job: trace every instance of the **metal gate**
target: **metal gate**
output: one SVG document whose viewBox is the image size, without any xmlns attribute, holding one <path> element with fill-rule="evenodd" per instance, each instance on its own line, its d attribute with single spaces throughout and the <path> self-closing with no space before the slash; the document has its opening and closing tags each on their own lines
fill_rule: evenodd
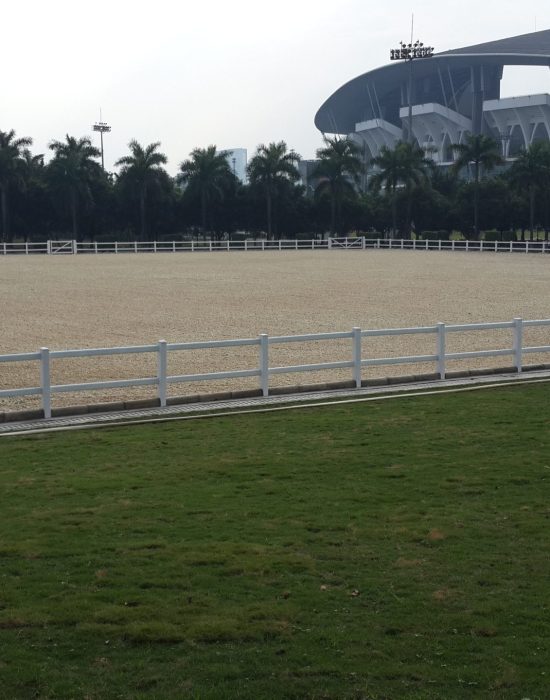
<svg viewBox="0 0 550 700">
<path fill-rule="evenodd" d="M 48 248 L 47 252 L 52 255 L 63 254 L 76 254 L 77 250 L 75 240 L 57 240 L 53 241 L 49 240 L 48 243 Z"/>
<path fill-rule="evenodd" d="M 364 238 L 361 237 L 357 238 L 329 238 L 329 248 L 341 248 L 348 249 L 357 248 L 361 249 L 365 247 Z"/>
</svg>

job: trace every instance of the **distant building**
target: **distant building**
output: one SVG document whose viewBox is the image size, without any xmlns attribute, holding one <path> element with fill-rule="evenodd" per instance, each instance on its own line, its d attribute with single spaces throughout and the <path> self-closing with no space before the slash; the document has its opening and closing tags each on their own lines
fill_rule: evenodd
<svg viewBox="0 0 550 700">
<path fill-rule="evenodd" d="M 247 174 L 246 170 L 247 166 L 247 150 L 243 148 L 237 148 L 235 149 L 228 149 L 221 151 L 225 156 L 232 172 L 240 181 L 243 185 L 247 183 Z"/>
<path fill-rule="evenodd" d="M 351 136 L 365 151 L 365 160 L 378 156 L 382 146 L 393 147 L 397 141 L 409 138 L 409 102 L 412 106 L 412 140 L 422 148 L 429 149 L 433 159 L 440 165 L 451 165 L 456 155 L 451 145 L 463 142 L 467 134 L 487 134 L 501 144 L 503 158 L 512 159 L 534 142 L 550 140 L 550 95 L 546 93 L 520 97 L 500 98 L 500 85 L 505 65 L 550 66 L 550 29 L 487 43 L 435 54 L 431 57 L 412 62 L 413 77 L 411 93 L 409 97 L 410 61 L 406 60 L 380 67 L 363 74 L 340 87 L 321 107 L 315 116 L 315 124 L 321 132 Z"/>
<path fill-rule="evenodd" d="M 300 160 L 298 163 L 298 169 L 300 176 L 300 184 L 304 186 L 306 195 L 309 196 L 313 196 L 316 188 L 319 182 L 319 178 L 314 176 L 314 172 L 319 162 L 318 160 Z"/>
</svg>

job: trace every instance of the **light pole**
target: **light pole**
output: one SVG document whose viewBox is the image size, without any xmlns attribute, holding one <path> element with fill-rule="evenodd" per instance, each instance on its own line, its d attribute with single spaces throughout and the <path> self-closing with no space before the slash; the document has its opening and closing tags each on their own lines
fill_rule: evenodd
<svg viewBox="0 0 550 700">
<path fill-rule="evenodd" d="M 101 146 L 101 158 L 102 168 L 104 171 L 104 155 L 103 138 L 103 134 L 111 131 L 111 126 L 104 122 L 100 121 L 95 123 L 92 128 L 94 132 L 100 132 Z"/>
<path fill-rule="evenodd" d="M 416 59 L 429 58 L 433 56 L 434 48 L 425 46 L 419 40 L 412 44 L 412 39 L 410 44 L 406 44 L 400 41 L 400 48 L 390 50 L 390 60 L 394 61 L 399 60 L 409 61 L 408 103 L 408 140 L 412 145 L 413 141 L 412 120 L 412 104 L 413 100 L 412 96 L 413 82 L 413 61 Z"/>
</svg>

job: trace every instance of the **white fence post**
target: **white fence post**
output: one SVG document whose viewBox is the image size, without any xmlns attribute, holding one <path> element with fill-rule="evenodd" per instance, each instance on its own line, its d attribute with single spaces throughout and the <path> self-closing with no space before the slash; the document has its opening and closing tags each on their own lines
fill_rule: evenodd
<svg viewBox="0 0 550 700">
<path fill-rule="evenodd" d="M 212 242 L 210 239 L 209 244 L 209 252 L 212 252 Z"/>
<path fill-rule="evenodd" d="M 269 396 L 269 339 L 267 334 L 259 334 L 260 346 L 260 381 L 262 394 L 265 398 Z"/>
<path fill-rule="evenodd" d="M 261 244 L 261 248 L 262 252 L 265 251 L 265 241 L 266 240 L 262 239 Z"/>
<path fill-rule="evenodd" d="M 441 380 L 444 380 L 446 372 L 445 366 L 446 344 L 446 327 L 445 323 L 439 322 L 437 325 L 437 351 L 438 361 L 437 359 L 438 366 L 437 370 Z"/>
<path fill-rule="evenodd" d="M 522 357 L 523 335 L 523 318 L 514 318 L 514 341 L 513 345 L 514 355 L 514 362 L 517 372 L 520 373 L 522 372 Z"/>
<path fill-rule="evenodd" d="M 365 236 L 362 236 L 361 239 L 361 247 L 364 251 L 366 248 L 366 241 Z"/>
<path fill-rule="evenodd" d="M 40 366 L 40 378 L 42 398 L 42 405 L 44 414 L 44 418 L 51 418 L 51 389 L 50 366 L 50 358 L 49 349 L 43 346 L 40 350 L 41 355 Z"/>
<path fill-rule="evenodd" d="M 98 252 L 98 246 L 97 241 L 94 241 L 94 254 L 97 254 Z"/>
<path fill-rule="evenodd" d="M 329 237 L 327 239 L 327 246 L 329 250 L 332 249 L 332 239 L 333 238 Z"/>
<path fill-rule="evenodd" d="M 158 344 L 158 394 L 161 407 L 165 407 L 167 399 L 167 344 L 166 340 L 160 340 Z"/>
<path fill-rule="evenodd" d="M 353 336 L 353 376 L 357 389 L 361 388 L 361 382 L 362 378 L 361 373 L 361 359 L 362 361 L 361 352 L 362 352 L 361 345 L 361 328 L 357 327 L 352 328 Z"/>
</svg>

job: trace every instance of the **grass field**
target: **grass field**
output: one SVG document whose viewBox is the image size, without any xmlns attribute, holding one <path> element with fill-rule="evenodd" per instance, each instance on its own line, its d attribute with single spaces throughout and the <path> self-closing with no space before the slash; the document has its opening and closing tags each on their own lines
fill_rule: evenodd
<svg viewBox="0 0 550 700">
<path fill-rule="evenodd" d="M 265 414 L 0 440 L 0 487 L 1 491 L 0 697 L 54 699 L 281 698 L 365 699 L 548 698 L 550 685 L 549 543 L 550 415 L 549 384 Z"/>
<path fill-rule="evenodd" d="M 282 335 L 350 330 L 355 326 L 371 328 L 508 320 L 515 318 L 548 318 L 548 261 L 541 255 L 480 254 L 373 251 L 341 251 L 192 254 L 8 257 L 0 259 L 0 293 L 3 304 L 0 353 L 36 351 L 42 346 L 58 349 L 146 344 L 163 338 L 170 342 L 254 337 L 263 332 Z M 52 381 L 60 383 L 153 376 L 157 369 L 154 355 L 136 355 L 123 357 L 52 361 Z M 188 352 L 171 356 L 169 370 L 175 374 L 258 368 L 257 348 Z M 351 359 L 351 343 L 342 340 L 307 346 L 286 345 L 272 348 L 271 358 L 275 366 Z M 436 344 L 432 336 L 372 339 L 364 348 L 372 356 L 432 354 Z M 448 341 L 448 352 L 511 346 L 511 333 L 454 334 Z M 53 405 L 134 398 L 151 395 L 143 388 L 57 395 Z M 38 385 L 38 363 L 20 363 L 12 366 L 0 365 L 0 388 Z M 176 394 L 256 387 L 256 379 L 244 379 L 198 385 L 178 385 L 170 390 Z M 272 383 L 296 384 L 352 378 L 349 372 L 274 376 Z M 364 376 L 435 371 L 432 365 L 370 369 Z M 448 364 L 449 370 L 508 363 L 506 357 Z M 38 405 L 35 398 L 0 400 L 0 409 Z M 526 333 L 527 344 L 550 344 L 548 329 Z M 531 362 L 544 362 L 548 359 L 532 357 Z"/>
</svg>

